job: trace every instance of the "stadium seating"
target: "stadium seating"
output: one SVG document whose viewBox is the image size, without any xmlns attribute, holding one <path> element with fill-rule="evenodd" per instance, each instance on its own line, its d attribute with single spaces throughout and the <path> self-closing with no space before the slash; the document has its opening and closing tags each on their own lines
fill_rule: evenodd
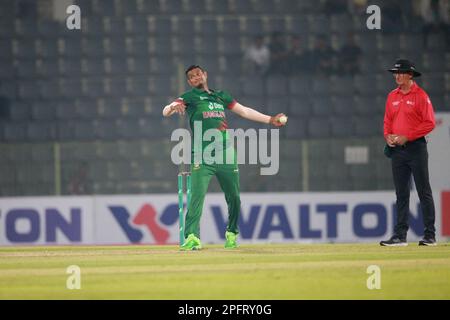
<svg viewBox="0 0 450 320">
<path fill-rule="evenodd" d="M 211 88 L 229 91 L 239 102 L 271 114 L 285 112 L 289 117 L 289 125 L 280 131 L 283 142 L 295 144 L 296 156 L 284 155 L 287 160 L 280 172 L 283 183 L 266 185 L 266 181 L 249 168 L 249 175 L 242 177 L 242 191 L 274 190 L 295 191 L 304 187 L 301 167 L 302 143 L 309 145 L 311 169 L 308 182 L 310 190 L 370 190 L 392 188 L 391 181 L 381 173 L 382 165 L 348 166 L 333 153 L 329 162 L 326 146 L 331 148 L 355 137 L 366 139 L 380 139 L 386 94 L 396 85 L 386 70 L 398 56 L 410 57 L 425 74 L 418 82 L 427 90 L 436 110 L 447 110 L 450 100 L 448 34 L 438 32 L 428 35 L 426 47 L 422 34 L 415 32 L 361 32 L 362 21 L 349 13 L 321 13 L 314 1 L 274 0 L 94 0 L 75 0 L 82 9 L 82 32 L 66 30 L 65 23 L 52 20 L 37 11 L 26 17 L 17 16 L 14 1 L 0 1 L 0 95 L 11 103 L 9 119 L 0 119 L 0 146 L 11 144 L 11 149 L 5 148 L 7 163 L 0 164 L 0 195 L 46 194 L 55 192 L 51 163 L 54 145 L 59 142 L 62 147 L 63 193 L 70 193 L 68 185 L 81 160 L 89 165 L 89 191 L 97 193 L 172 192 L 175 188 L 174 182 L 163 178 L 176 171 L 169 165 L 170 145 L 166 141 L 179 121 L 161 118 L 161 108 L 187 88 L 183 73 L 186 66 L 195 63 L 207 68 Z M 244 51 L 256 35 L 261 35 L 268 41 L 274 32 L 280 32 L 288 38 L 295 35 L 301 36 L 306 49 L 312 49 L 314 36 L 328 34 L 334 49 L 339 50 L 350 32 L 363 53 L 357 75 L 348 75 L 337 72 L 319 76 L 308 72 L 263 76 L 246 74 L 242 69 Z M 247 128 L 256 126 L 231 114 L 228 119 L 231 126 Z M 28 144 L 32 145 L 32 154 L 20 151 Z M 31 157 L 36 167 L 22 165 Z M 253 180 L 262 182 L 260 189 L 255 188 Z M 30 173 L 37 168 L 42 169 L 40 173 Z"/>
</svg>

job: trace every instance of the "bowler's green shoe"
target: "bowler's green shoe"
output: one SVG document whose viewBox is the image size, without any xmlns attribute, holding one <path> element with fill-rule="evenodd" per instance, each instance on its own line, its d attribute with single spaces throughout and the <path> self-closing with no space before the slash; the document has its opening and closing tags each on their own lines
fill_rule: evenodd
<svg viewBox="0 0 450 320">
<path fill-rule="evenodd" d="M 225 248 L 228 249 L 237 248 L 236 237 L 237 239 L 237 234 L 236 234 L 232 232 L 226 231 L 225 238 L 226 236 Z"/>
<path fill-rule="evenodd" d="M 200 250 L 202 247 L 200 239 L 193 234 L 189 234 L 182 246 L 181 245 L 180 250 L 184 251 L 191 250 Z"/>
</svg>

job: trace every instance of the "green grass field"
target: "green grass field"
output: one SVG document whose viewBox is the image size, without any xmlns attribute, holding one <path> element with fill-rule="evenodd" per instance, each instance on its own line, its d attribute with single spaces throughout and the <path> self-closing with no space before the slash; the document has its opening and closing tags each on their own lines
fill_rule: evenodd
<svg viewBox="0 0 450 320">
<path fill-rule="evenodd" d="M 80 247 L 76 246 L 42 247 L 0 247 L 0 299 L 204 299 L 408 299 L 450 299 L 450 244 L 444 243 L 434 247 L 418 247 L 416 243 L 411 243 L 408 247 L 394 248 L 380 247 L 376 244 L 318 244 L 242 245 L 238 250 L 228 251 L 217 245 L 208 245 L 202 251 L 180 252 L 176 246 L 138 246 Z M 66 288 L 67 275 L 66 270 L 71 264 L 81 267 L 81 290 L 70 290 Z M 369 290 L 365 284 L 370 275 L 366 272 L 368 265 L 378 265 L 381 270 L 381 289 Z"/>
</svg>

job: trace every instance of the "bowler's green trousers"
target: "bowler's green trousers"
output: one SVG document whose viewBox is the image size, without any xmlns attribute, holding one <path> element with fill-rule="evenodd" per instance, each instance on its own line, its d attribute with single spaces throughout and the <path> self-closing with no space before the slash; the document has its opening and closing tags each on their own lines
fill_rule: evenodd
<svg viewBox="0 0 450 320">
<path fill-rule="evenodd" d="M 195 164 L 191 165 L 191 200 L 188 209 L 185 221 L 185 239 L 191 233 L 200 238 L 200 221 L 202 213 L 204 201 L 211 178 L 215 175 L 225 195 L 225 199 L 228 206 L 228 221 L 227 230 L 238 235 L 238 220 L 240 212 L 240 196 L 239 173 L 238 166 L 235 159 L 235 164 Z"/>
</svg>

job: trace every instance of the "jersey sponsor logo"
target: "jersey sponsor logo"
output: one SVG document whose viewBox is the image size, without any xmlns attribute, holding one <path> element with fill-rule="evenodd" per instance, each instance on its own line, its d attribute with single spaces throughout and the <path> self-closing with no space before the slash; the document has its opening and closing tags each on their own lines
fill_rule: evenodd
<svg viewBox="0 0 450 320">
<path fill-rule="evenodd" d="M 393 104 L 392 105 L 395 107 L 399 105 L 400 103 L 400 101 L 395 101 L 391 103 Z"/>
<path fill-rule="evenodd" d="M 209 97 L 200 96 L 200 100 L 207 100 L 208 98 Z"/>
<path fill-rule="evenodd" d="M 213 102 L 209 102 L 208 108 L 211 110 L 215 109 L 224 110 L 224 108 L 222 104 L 217 103 Z"/>
<path fill-rule="evenodd" d="M 205 111 L 207 112 L 203 112 L 203 117 L 204 119 L 211 118 L 225 118 L 225 115 L 224 111 Z"/>
<path fill-rule="evenodd" d="M 415 104 L 413 101 L 407 100 L 406 103 L 408 105 L 414 106 Z"/>
</svg>

